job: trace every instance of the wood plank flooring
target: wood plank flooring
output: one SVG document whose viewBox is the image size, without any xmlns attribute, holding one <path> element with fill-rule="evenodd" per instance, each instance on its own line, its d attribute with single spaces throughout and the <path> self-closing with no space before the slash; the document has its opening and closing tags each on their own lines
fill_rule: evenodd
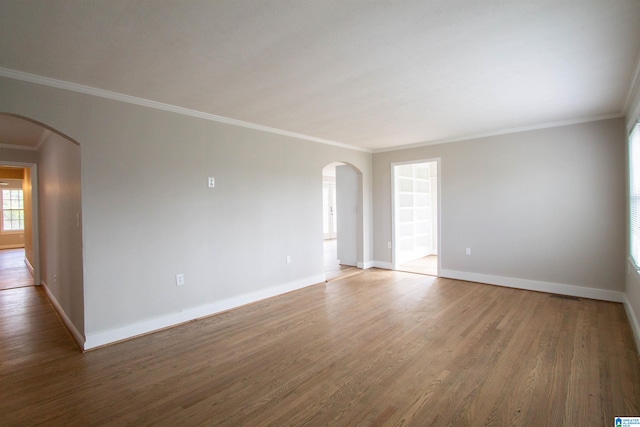
<svg viewBox="0 0 640 427">
<path fill-rule="evenodd" d="M 34 285 L 33 278 L 30 273 L 24 262 L 25 255 L 24 248 L 19 249 L 6 249 L 0 250 L 0 290 Z"/>
<path fill-rule="evenodd" d="M 437 255 L 430 255 L 400 265 L 397 269 L 401 271 L 434 276 L 437 276 L 438 272 L 438 259 Z"/>
<path fill-rule="evenodd" d="M 239 425 L 380 426 L 384 425 L 613 426 L 613 416 L 640 415 L 640 363 L 622 304 L 588 300 L 577 301 L 555 298 L 545 294 L 390 271 L 367 270 L 358 275 L 310 287 L 167 330 L 81 354 L 48 303 L 42 290 L 34 287 L 0 291 L 0 424 L 4 426 L 41 425 L 89 426 L 94 425 L 164 425 L 168 426 Z"/>
<path fill-rule="evenodd" d="M 337 258 L 337 239 L 332 239 L 330 240 L 324 240 L 323 244 L 324 246 L 324 269 L 326 277 L 326 281 L 330 281 L 344 278 L 362 272 L 362 269 L 358 269 L 357 267 L 344 265 L 339 264 L 339 260 Z"/>
</svg>

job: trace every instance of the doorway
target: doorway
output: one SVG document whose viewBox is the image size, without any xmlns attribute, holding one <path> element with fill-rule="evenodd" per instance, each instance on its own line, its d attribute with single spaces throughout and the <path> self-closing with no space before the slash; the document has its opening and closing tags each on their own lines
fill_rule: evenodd
<svg viewBox="0 0 640 427">
<path fill-rule="evenodd" d="M 359 204 L 359 197 L 361 193 L 361 175 L 354 167 L 340 162 L 334 162 L 324 167 L 322 171 L 323 197 L 323 227 L 324 273 L 327 281 L 348 276 L 360 272 L 358 268 L 359 226 L 361 222 Z"/>
<path fill-rule="evenodd" d="M 9 164 L 2 162 L 0 167 L 0 290 L 5 290 L 35 285 L 33 229 L 32 172 L 31 168 L 24 165 Z"/>
<path fill-rule="evenodd" d="M 440 172 L 439 159 L 392 164 L 393 196 L 393 234 L 392 243 L 393 269 L 398 270 L 435 276 L 439 276 L 439 176 Z"/>
<path fill-rule="evenodd" d="M 335 170 L 333 172 L 333 176 L 328 176 L 323 173 L 323 240 L 332 240 L 337 238 L 337 220 L 335 208 L 336 208 L 336 195 Z"/>
</svg>

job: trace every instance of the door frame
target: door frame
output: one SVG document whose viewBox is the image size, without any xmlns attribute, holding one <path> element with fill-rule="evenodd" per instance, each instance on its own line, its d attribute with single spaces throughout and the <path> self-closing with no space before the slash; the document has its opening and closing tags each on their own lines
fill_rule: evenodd
<svg viewBox="0 0 640 427">
<path fill-rule="evenodd" d="M 329 208 L 331 211 L 328 213 L 329 217 L 329 232 L 325 234 L 323 229 L 323 239 L 328 240 L 337 239 L 337 230 L 335 206 L 336 206 L 335 199 L 336 201 L 336 182 L 323 181 L 323 216 Z M 328 207 L 324 205 L 324 190 L 326 185 L 328 188 L 328 195 L 327 199 L 329 203 Z"/>
<path fill-rule="evenodd" d="M 442 207 L 441 203 L 442 171 L 442 163 L 440 157 L 391 163 L 391 252 L 391 262 L 393 270 L 398 270 L 399 266 L 396 252 L 397 250 L 396 227 L 396 178 L 395 167 L 409 164 L 426 163 L 435 162 L 437 165 L 437 185 L 436 189 L 437 209 L 436 215 L 437 219 L 437 244 L 436 244 L 438 256 L 437 263 L 437 276 L 440 277 L 442 256 L 442 228 L 441 215 Z"/>
<path fill-rule="evenodd" d="M 364 186 L 363 173 L 361 169 L 348 161 L 339 160 L 336 160 L 325 163 L 320 172 L 328 166 L 333 166 L 342 165 L 351 167 L 356 172 L 358 188 L 356 198 L 357 220 L 356 244 L 356 255 L 357 263 L 356 267 L 361 269 L 370 268 L 373 264 L 365 261 L 365 256 L 369 254 L 365 247 L 366 233 L 364 229 L 366 223 L 364 215 L 365 206 L 364 195 Z M 323 236 L 324 234 L 322 228 L 320 228 L 319 240 L 320 244 L 324 241 Z M 319 201 L 321 208 L 323 207 L 322 198 L 322 189 L 320 186 Z M 317 248 L 322 249 L 321 244 Z M 338 240 L 340 236 L 336 236 Z"/>
<path fill-rule="evenodd" d="M 31 217 L 32 227 L 33 263 L 32 265 L 34 285 L 38 286 L 42 285 L 41 281 L 39 235 L 39 209 L 38 196 L 39 192 L 38 177 L 38 167 L 37 163 L 25 162 L 5 161 L 0 159 L 0 165 L 13 166 L 25 168 L 29 168 L 31 172 L 32 196 L 32 219 Z"/>
</svg>

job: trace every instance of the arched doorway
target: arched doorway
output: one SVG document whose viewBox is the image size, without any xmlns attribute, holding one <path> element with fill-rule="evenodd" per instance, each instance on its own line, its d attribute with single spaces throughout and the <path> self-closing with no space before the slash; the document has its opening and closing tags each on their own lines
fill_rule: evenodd
<svg viewBox="0 0 640 427">
<path fill-rule="evenodd" d="M 25 227 L 25 255 L 33 269 L 34 284 L 42 286 L 52 304 L 80 346 L 84 344 L 84 296 L 82 238 L 82 219 L 80 153 L 80 144 L 39 122 L 11 114 L 0 113 L 0 137 L 3 143 L 0 149 L 0 164 L 15 167 L 20 166 L 29 171 L 30 195 L 25 191 L 25 208 L 29 200 L 31 215 L 25 215 L 25 224 L 30 216 L 30 227 Z M 26 248 L 30 242 L 32 248 Z M 31 250 L 32 256 L 26 253 Z"/>
<path fill-rule="evenodd" d="M 362 174 L 355 166 L 342 162 L 333 162 L 324 167 L 322 171 L 323 195 L 323 236 L 324 268 L 327 281 L 347 276 L 359 272 L 363 265 L 362 258 Z"/>
</svg>

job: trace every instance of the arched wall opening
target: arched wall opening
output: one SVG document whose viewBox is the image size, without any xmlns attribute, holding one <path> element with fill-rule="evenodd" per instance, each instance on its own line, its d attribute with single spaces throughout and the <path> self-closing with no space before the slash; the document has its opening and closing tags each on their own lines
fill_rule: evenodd
<svg viewBox="0 0 640 427">
<path fill-rule="evenodd" d="M 82 227 L 81 172 L 80 144 L 45 124 L 13 114 L 0 112 L 0 164 L 20 166 L 29 171 L 30 188 L 31 230 L 25 234 L 30 234 L 31 248 L 25 248 L 25 253 L 33 269 L 34 284 L 43 286 L 51 302 L 82 349 L 84 342 L 84 296 Z"/>
<path fill-rule="evenodd" d="M 322 170 L 323 198 L 323 246 L 325 275 L 327 280 L 335 279 L 352 273 L 355 268 L 363 268 L 364 264 L 363 223 L 363 176 L 361 171 L 353 165 L 345 162 L 333 162 L 326 165 Z"/>
</svg>

